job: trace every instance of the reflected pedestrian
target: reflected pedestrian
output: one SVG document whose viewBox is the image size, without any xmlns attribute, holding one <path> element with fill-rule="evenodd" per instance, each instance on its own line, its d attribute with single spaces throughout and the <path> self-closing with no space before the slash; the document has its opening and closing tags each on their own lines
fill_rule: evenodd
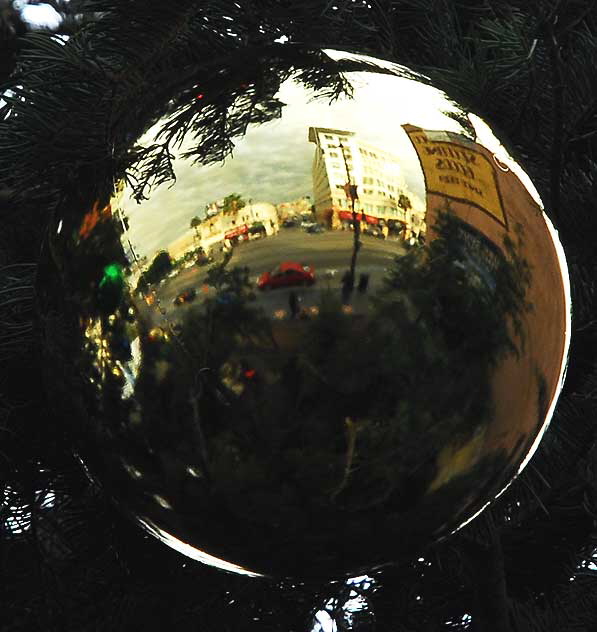
<svg viewBox="0 0 597 632">
<path fill-rule="evenodd" d="M 296 318 L 299 311 L 299 300 L 295 292 L 291 291 L 288 298 L 291 317 L 292 319 Z"/>
<path fill-rule="evenodd" d="M 342 285 L 342 301 L 345 305 L 349 303 L 350 296 L 353 289 L 354 283 L 354 279 L 349 269 L 344 274 L 341 281 Z"/>
<path fill-rule="evenodd" d="M 359 294 L 360 293 L 365 293 L 367 290 L 369 282 L 369 274 L 367 273 L 361 273 L 359 280 L 358 287 Z"/>
</svg>

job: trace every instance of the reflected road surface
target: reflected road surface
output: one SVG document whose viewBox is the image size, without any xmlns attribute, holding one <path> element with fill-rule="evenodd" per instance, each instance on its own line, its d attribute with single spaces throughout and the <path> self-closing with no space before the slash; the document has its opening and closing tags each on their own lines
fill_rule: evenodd
<svg viewBox="0 0 597 632">
<path fill-rule="evenodd" d="M 256 289 L 257 278 L 265 271 L 270 271 L 283 261 L 295 261 L 315 268 L 316 284 L 309 288 L 295 288 L 295 292 L 299 295 L 302 307 L 307 308 L 318 303 L 321 291 L 327 288 L 340 288 L 342 275 L 349 268 L 353 245 L 353 231 L 327 231 L 317 234 L 310 234 L 298 228 L 283 229 L 277 235 L 238 244 L 227 267 L 248 266 L 250 270 L 249 278 L 255 286 L 258 304 L 270 313 L 280 310 L 288 311 L 288 300 L 289 288 L 281 288 L 266 292 L 262 292 Z M 356 274 L 369 273 L 369 291 L 379 287 L 386 270 L 395 257 L 405 253 L 402 242 L 391 239 L 385 240 L 368 235 L 361 235 L 362 246 L 358 254 Z M 187 288 L 196 288 L 198 297 L 192 304 L 197 304 L 203 295 L 201 289 L 209 267 L 192 265 L 157 287 L 156 294 L 168 317 L 176 319 L 189 305 L 173 306 L 173 299 Z M 354 301 L 358 303 L 358 297 L 355 292 Z"/>
</svg>

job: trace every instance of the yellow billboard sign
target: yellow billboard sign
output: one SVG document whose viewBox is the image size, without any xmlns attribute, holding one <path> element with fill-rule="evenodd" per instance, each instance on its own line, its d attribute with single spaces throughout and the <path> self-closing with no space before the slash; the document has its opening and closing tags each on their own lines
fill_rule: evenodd
<svg viewBox="0 0 597 632">
<path fill-rule="evenodd" d="M 507 225 L 493 161 L 485 154 L 480 145 L 471 141 L 458 139 L 457 135 L 447 132 L 425 130 L 411 125 L 403 125 L 418 155 L 425 177 L 427 194 L 436 194 L 477 207 L 489 214 L 502 224 Z"/>
</svg>

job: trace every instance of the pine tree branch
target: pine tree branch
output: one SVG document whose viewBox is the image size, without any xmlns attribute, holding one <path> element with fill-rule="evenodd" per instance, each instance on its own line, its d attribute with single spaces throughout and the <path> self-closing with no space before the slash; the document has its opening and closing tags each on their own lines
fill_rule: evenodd
<svg viewBox="0 0 597 632">
<path fill-rule="evenodd" d="M 474 588 L 475 600 L 474 608 L 472 613 L 474 630 L 481 632 L 512 632 L 510 621 L 510 605 L 507 593 L 503 553 L 499 534 L 497 530 L 492 532 L 491 540 L 486 545 L 463 538 L 461 544 L 470 576 L 471 583 Z"/>
<path fill-rule="evenodd" d="M 563 73 L 560 49 L 555 30 L 555 22 L 547 24 L 548 45 L 553 76 L 553 141 L 551 154 L 550 185 L 551 200 L 550 207 L 554 221 L 558 225 L 561 220 L 561 183 L 563 167 L 564 132 L 565 84 Z"/>
</svg>

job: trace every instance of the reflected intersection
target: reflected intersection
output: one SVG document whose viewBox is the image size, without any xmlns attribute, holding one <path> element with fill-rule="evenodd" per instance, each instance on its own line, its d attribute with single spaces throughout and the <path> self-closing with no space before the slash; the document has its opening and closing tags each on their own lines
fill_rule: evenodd
<svg viewBox="0 0 597 632">
<path fill-rule="evenodd" d="M 352 231 L 325 231 L 319 234 L 309 235 L 298 227 L 283 228 L 275 235 L 263 240 L 246 242 L 236 247 L 228 265 L 232 267 L 250 267 L 250 280 L 256 287 L 259 275 L 264 271 L 273 270 L 290 251 L 296 261 L 310 265 L 315 271 L 316 283 L 312 286 L 287 287 L 268 292 L 255 292 L 257 304 L 262 307 L 273 317 L 282 310 L 289 317 L 288 295 L 294 290 L 299 296 L 302 308 L 309 310 L 319 305 L 322 290 L 336 290 L 340 297 L 342 286 L 342 276 L 347 268 L 346 256 L 352 247 Z M 155 291 L 156 299 L 163 305 L 169 321 L 177 321 L 181 312 L 190 307 L 190 302 L 181 309 L 174 308 L 173 301 L 184 290 L 191 287 L 197 289 L 197 303 L 213 293 L 213 287 L 206 284 L 207 269 L 193 265 L 180 271 L 175 276 L 166 279 Z M 374 289 L 381 285 L 384 275 L 396 256 L 406 251 L 403 241 L 397 238 L 388 241 L 364 234 L 360 258 L 359 273 L 369 275 L 369 288 Z M 368 301 L 360 298 L 363 294 L 355 290 L 350 304 L 362 305 L 361 309 L 367 309 Z M 161 316 L 153 322 L 158 327 Z"/>
</svg>

